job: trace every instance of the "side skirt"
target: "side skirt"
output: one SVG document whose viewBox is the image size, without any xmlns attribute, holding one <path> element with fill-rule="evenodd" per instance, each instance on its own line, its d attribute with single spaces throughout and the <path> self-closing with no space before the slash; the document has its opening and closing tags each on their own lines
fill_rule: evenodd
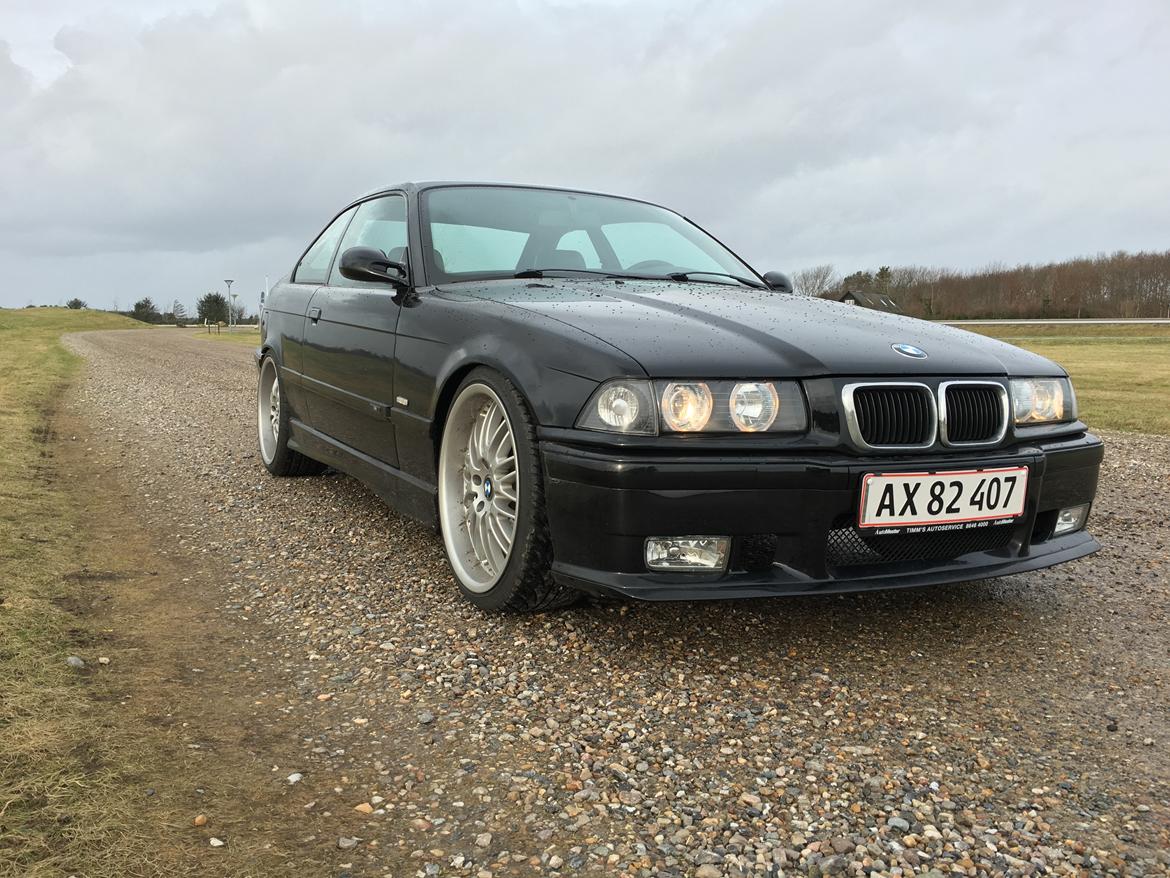
<svg viewBox="0 0 1170 878">
<path fill-rule="evenodd" d="M 289 446 L 307 456 L 326 464 L 355 478 L 370 488 L 393 509 L 438 531 L 437 487 L 429 485 L 402 471 L 335 440 L 295 419 L 290 419 Z"/>
</svg>

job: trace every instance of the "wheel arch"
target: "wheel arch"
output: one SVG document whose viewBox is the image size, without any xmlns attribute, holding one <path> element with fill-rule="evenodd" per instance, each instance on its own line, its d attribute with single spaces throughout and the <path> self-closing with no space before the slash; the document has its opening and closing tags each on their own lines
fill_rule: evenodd
<svg viewBox="0 0 1170 878">
<path fill-rule="evenodd" d="M 549 365 L 538 364 L 534 358 L 515 350 L 488 349 L 484 346 L 467 346 L 452 353 L 440 371 L 432 407 L 430 435 L 436 447 L 457 389 L 467 375 L 477 368 L 488 368 L 506 378 L 517 390 L 528 405 L 537 424 L 548 426 L 570 426 L 599 382 Z"/>
<path fill-rule="evenodd" d="M 429 431 L 432 444 L 433 458 L 437 468 L 442 436 L 451 407 L 459 388 L 468 375 L 480 368 L 488 369 L 507 379 L 516 389 L 527 404 L 538 424 L 542 423 L 541 412 L 526 387 L 539 380 L 539 369 L 530 361 L 530 368 L 517 370 L 513 365 L 495 357 L 480 356 L 476 357 L 468 356 L 452 363 L 438 384 Z"/>
<path fill-rule="evenodd" d="M 487 364 L 474 361 L 468 361 L 460 365 L 451 371 L 443 381 L 437 393 L 430 433 L 434 444 L 434 453 L 438 458 L 440 437 L 457 390 L 467 376 L 476 369 Z"/>
</svg>

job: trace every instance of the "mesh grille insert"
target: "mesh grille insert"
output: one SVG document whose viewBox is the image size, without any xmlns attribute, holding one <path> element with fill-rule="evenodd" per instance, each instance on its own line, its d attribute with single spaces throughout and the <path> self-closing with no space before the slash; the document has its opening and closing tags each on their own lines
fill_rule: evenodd
<svg viewBox="0 0 1170 878">
<path fill-rule="evenodd" d="M 917 534 L 864 537 L 853 527 L 834 529 L 829 532 L 826 561 L 830 568 L 930 560 L 949 560 L 971 553 L 1003 548 L 1010 541 L 1013 525 L 1007 524 L 962 531 L 952 531 L 930 534 Z"/>
<path fill-rule="evenodd" d="M 960 443 L 988 442 L 998 437 L 1004 425 L 1004 412 L 1001 392 L 998 388 L 985 385 L 950 385 L 945 389 L 946 415 L 946 437 L 949 442 Z"/>
<path fill-rule="evenodd" d="M 930 392 L 926 387 L 877 386 L 858 387 L 853 393 L 853 402 L 858 430 L 865 442 L 872 446 L 892 446 L 925 445 L 933 441 L 933 417 Z"/>
</svg>

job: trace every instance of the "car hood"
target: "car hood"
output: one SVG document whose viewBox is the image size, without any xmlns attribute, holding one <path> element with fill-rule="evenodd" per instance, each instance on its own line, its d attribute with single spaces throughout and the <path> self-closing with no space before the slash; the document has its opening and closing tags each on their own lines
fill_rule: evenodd
<svg viewBox="0 0 1170 878">
<path fill-rule="evenodd" d="M 1011 345 L 945 325 L 830 301 L 738 286 L 691 282 L 554 279 L 490 281 L 444 287 L 445 291 L 501 302 L 546 316 L 598 337 L 635 359 L 651 377 L 811 377 L 829 375 L 885 376 L 966 375 L 1064 375 L 1063 370 L 1044 358 Z M 892 350 L 894 344 L 909 344 L 927 352 L 926 359 L 911 359 Z"/>
</svg>

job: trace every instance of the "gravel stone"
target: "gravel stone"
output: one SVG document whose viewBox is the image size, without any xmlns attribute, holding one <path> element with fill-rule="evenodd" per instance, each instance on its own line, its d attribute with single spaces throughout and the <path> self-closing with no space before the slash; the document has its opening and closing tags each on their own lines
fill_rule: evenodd
<svg viewBox="0 0 1170 878">
<path fill-rule="evenodd" d="M 75 397 L 88 433 L 78 435 L 94 465 L 114 471 L 168 547 L 214 577 L 225 634 L 216 647 L 238 656 L 239 676 L 222 684 L 252 691 L 249 668 L 261 667 L 281 682 L 278 691 L 255 692 L 255 723 L 295 718 L 308 782 L 273 795 L 306 795 L 304 844 L 350 850 L 358 823 L 367 842 L 353 855 L 352 874 L 506 876 L 548 871 L 657 878 L 831 874 L 1165 874 L 1170 809 L 1170 751 L 1163 723 L 1170 710 L 1170 439 L 1110 433 L 1090 528 L 1105 546 L 1098 555 L 1050 570 L 938 588 L 704 604 L 592 601 L 568 611 L 532 616 L 485 615 L 460 598 L 435 533 L 388 510 L 370 491 L 343 475 L 273 480 L 255 455 L 255 367 L 251 349 L 161 329 L 71 336 L 66 343 L 87 361 Z M 381 796 L 370 816 L 352 808 Z"/>
</svg>

